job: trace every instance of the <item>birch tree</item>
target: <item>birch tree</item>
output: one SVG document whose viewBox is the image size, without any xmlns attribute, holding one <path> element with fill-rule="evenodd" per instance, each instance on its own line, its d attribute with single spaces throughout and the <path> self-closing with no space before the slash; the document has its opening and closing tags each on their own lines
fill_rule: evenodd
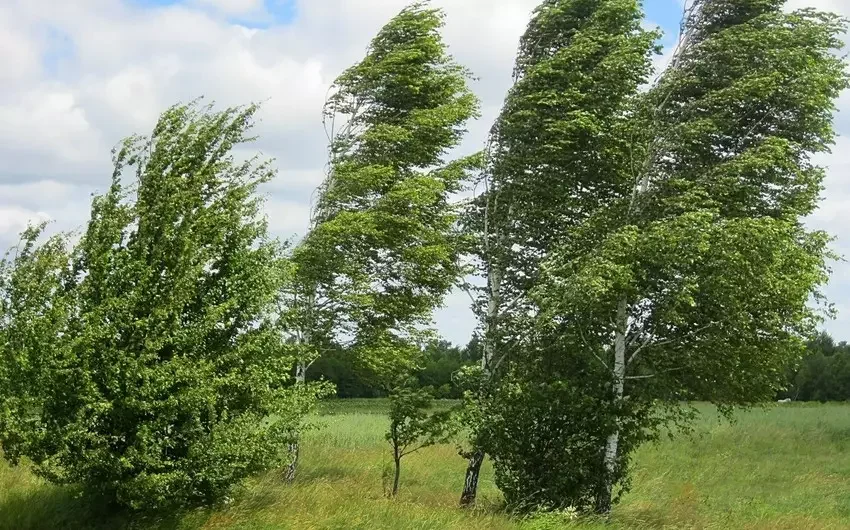
<svg viewBox="0 0 850 530">
<path fill-rule="evenodd" d="M 441 36 L 443 12 L 417 1 L 391 20 L 372 41 L 364 59 L 344 72 L 334 83 L 324 109 L 324 120 L 330 141 L 327 177 L 318 191 L 312 213 L 312 228 L 295 252 L 298 303 L 294 317 L 300 325 L 297 339 L 305 352 L 298 369 L 298 379 L 303 380 L 311 357 L 319 354 L 323 344 L 337 343 L 385 380 L 385 387 L 411 370 L 411 361 L 431 322 L 432 313 L 463 274 L 459 258 L 464 238 L 456 227 L 458 212 L 451 198 L 463 188 L 471 170 L 480 164 L 478 155 L 449 161 L 448 152 L 458 145 L 465 131 L 465 124 L 478 113 L 478 100 L 468 89 L 469 72 L 450 57 Z"/>
<path fill-rule="evenodd" d="M 839 17 L 811 10 L 784 12 L 782 0 L 702 0 L 689 5 L 681 43 L 668 69 L 645 96 L 633 118 L 628 157 L 609 181 L 614 193 L 576 226 L 544 265 L 545 279 L 534 290 L 540 308 L 537 329 L 565 346 L 556 355 L 592 359 L 610 384 L 601 401 L 612 412 L 604 421 L 608 431 L 599 453 L 604 474 L 594 504 L 598 513 L 610 512 L 615 484 L 624 477 L 629 452 L 637 443 L 622 444 L 625 435 L 639 437 L 678 416 L 677 402 L 706 399 L 726 409 L 770 399 L 782 383 L 785 367 L 803 353 L 804 338 L 814 330 L 819 312 L 808 301 L 821 299 L 819 288 L 827 281 L 828 235 L 807 230 L 801 220 L 816 209 L 824 172 L 810 161 L 813 154 L 826 150 L 833 139 L 834 100 L 848 84 L 844 64 L 835 54 L 846 26 Z M 637 131 L 651 132 L 644 140 Z"/>
<path fill-rule="evenodd" d="M 641 13 L 636 0 L 546 0 L 536 9 L 520 44 L 514 72 L 515 83 L 490 134 L 482 193 L 468 216 L 469 229 L 478 236 L 478 253 L 487 284 L 477 305 L 482 325 L 484 348 L 479 380 L 471 400 L 473 435 L 461 505 L 473 504 L 486 444 L 483 434 L 494 430 L 483 424 L 500 413 L 492 398 L 499 376 L 527 346 L 529 332 L 527 315 L 538 310 L 530 294 L 540 277 L 540 265 L 569 231 L 590 215 L 600 202 L 607 200 L 616 192 L 610 176 L 618 172 L 629 155 L 623 145 L 628 114 L 639 86 L 647 81 L 657 33 L 641 29 Z"/>
</svg>

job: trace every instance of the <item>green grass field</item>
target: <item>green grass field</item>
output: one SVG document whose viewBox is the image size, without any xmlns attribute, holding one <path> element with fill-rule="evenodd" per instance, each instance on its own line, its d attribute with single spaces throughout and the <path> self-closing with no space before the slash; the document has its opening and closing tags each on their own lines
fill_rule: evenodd
<svg viewBox="0 0 850 530">
<path fill-rule="evenodd" d="M 383 437 L 386 424 L 382 401 L 350 401 L 327 403 L 318 419 L 319 427 L 304 441 L 299 478 L 294 485 L 285 485 L 277 472 L 253 481 L 229 506 L 215 510 L 200 510 L 166 518 L 106 514 L 102 508 L 79 497 L 73 489 L 45 485 L 24 467 L 10 468 L 0 463 L 0 528 L 13 530 L 74 528 L 205 529 L 512 529 L 537 530 L 563 528 L 592 529 L 750 529 L 773 530 L 850 529 L 850 405 L 783 405 L 739 413 L 735 424 L 719 421 L 708 406 L 693 436 L 662 441 L 642 448 L 635 457 L 633 489 L 616 508 L 610 521 L 552 519 L 522 520 L 503 514 L 490 467 L 484 468 L 478 509 L 463 512 L 456 506 L 465 465 L 452 445 L 436 446 L 408 457 L 403 465 L 401 493 L 395 501 L 384 496 L 384 474 L 389 464 L 388 446 Z"/>
</svg>

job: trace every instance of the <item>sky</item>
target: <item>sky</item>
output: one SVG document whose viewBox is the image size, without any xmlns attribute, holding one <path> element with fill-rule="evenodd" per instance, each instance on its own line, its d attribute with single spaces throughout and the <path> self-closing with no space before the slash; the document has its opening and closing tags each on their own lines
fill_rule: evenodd
<svg viewBox="0 0 850 530">
<path fill-rule="evenodd" d="M 321 108 L 329 86 L 342 70 L 362 57 L 369 40 L 385 22 L 408 3 L 401 0 L 0 0 L 0 249 L 9 248 L 29 221 L 51 220 L 50 231 L 79 229 L 87 221 L 92 193 L 104 192 L 111 176 L 110 150 L 126 135 L 150 132 L 160 112 L 170 105 L 203 96 L 221 106 L 263 101 L 257 142 L 243 148 L 275 159 L 280 175 L 263 190 L 267 194 L 266 210 L 273 233 L 283 238 L 302 236 L 307 226 L 310 196 L 322 177 L 327 142 L 321 124 Z M 444 36 L 457 60 L 470 68 L 478 79 L 472 87 L 482 100 L 482 117 L 470 125 L 468 135 L 456 154 L 479 150 L 507 92 L 517 43 L 538 0 L 432 0 L 448 14 Z M 829 168 L 822 207 L 808 222 L 811 227 L 828 231 L 836 237 L 834 248 L 839 254 L 850 257 L 850 179 L 844 178 L 850 167 L 850 94 L 843 94 L 836 122 L 840 135 L 831 154 L 819 157 L 819 163 Z M 850 261 L 833 263 L 833 278 L 825 292 L 840 314 L 825 326 L 837 339 L 850 340 Z M 436 317 L 438 330 L 451 341 L 465 344 L 475 325 L 466 294 L 452 293 Z M 663 44 L 669 47 L 676 41 L 683 0 L 645 0 L 646 25 L 664 30 Z M 850 15 L 849 0 L 789 0 L 788 8 L 815 7 Z"/>
</svg>

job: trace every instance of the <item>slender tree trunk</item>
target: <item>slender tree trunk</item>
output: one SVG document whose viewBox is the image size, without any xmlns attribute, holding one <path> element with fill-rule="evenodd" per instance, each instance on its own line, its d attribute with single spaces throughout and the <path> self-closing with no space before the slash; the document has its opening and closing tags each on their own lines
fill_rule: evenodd
<svg viewBox="0 0 850 530">
<path fill-rule="evenodd" d="M 614 398 L 617 405 L 623 399 L 626 364 L 626 336 L 628 323 L 627 316 L 627 300 L 623 297 L 618 304 L 614 351 L 613 384 Z M 620 437 L 619 421 L 617 420 L 614 432 L 609 435 L 605 444 L 604 457 L 604 471 L 605 475 L 601 490 L 597 498 L 596 509 L 599 514 L 609 514 L 611 510 L 614 484 L 614 476 L 616 469 Z"/>
<path fill-rule="evenodd" d="M 300 444 L 297 434 L 293 441 L 288 444 L 288 450 L 291 456 L 291 460 L 287 468 L 285 476 L 287 482 L 293 482 L 296 475 L 300 451 Z M 295 377 L 296 385 L 306 385 L 306 374 L 307 366 L 300 358 L 296 366 L 296 373 Z"/>
<path fill-rule="evenodd" d="M 493 362 L 495 355 L 495 334 L 500 302 L 499 297 L 502 279 L 501 272 L 498 268 L 492 267 L 488 275 L 488 301 L 485 322 L 483 352 L 481 363 L 482 371 L 488 378 L 492 377 Z M 470 507 L 475 505 L 481 467 L 486 454 L 480 448 L 476 448 L 469 458 L 460 503 L 461 507 Z"/>
<path fill-rule="evenodd" d="M 287 467 L 286 473 L 285 475 L 286 481 L 290 483 L 294 481 L 296 474 L 300 450 L 298 437 L 287 446 L 292 459 Z"/>
<path fill-rule="evenodd" d="M 394 477 L 391 496 L 396 497 L 398 493 L 400 480 L 400 468 L 401 470 L 400 462 L 401 460 L 397 452 L 394 456 Z"/>
<path fill-rule="evenodd" d="M 302 360 L 298 360 L 296 367 L 295 380 L 297 385 L 302 385 L 306 384 L 306 376 L 307 366 Z"/>
<path fill-rule="evenodd" d="M 460 503 L 462 507 L 470 507 L 474 505 L 476 500 L 480 471 L 485 455 L 483 451 L 477 450 L 470 456 L 466 473 L 463 491 L 461 496 Z"/>
<path fill-rule="evenodd" d="M 491 267 L 488 276 L 488 301 L 485 322 L 483 352 L 481 364 L 482 369 L 487 376 L 490 376 L 492 371 L 492 364 L 495 354 L 495 335 L 497 327 L 497 320 L 499 315 L 500 297 L 502 277 L 501 271 L 496 267 Z"/>
</svg>

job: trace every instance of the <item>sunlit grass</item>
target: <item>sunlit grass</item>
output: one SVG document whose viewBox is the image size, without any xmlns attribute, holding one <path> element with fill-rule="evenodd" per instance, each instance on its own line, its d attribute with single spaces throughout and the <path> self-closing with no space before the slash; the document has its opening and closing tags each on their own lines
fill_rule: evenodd
<svg viewBox="0 0 850 530">
<path fill-rule="evenodd" d="M 850 528 L 850 405 L 785 405 L 739 413 L 734 424 L 719 421 L 708 406 L 693 436 L 662 441 L 642 448 L 635 457 L 633 486 L 608 523 L 589 519 L 569 523 L 564 520 L 523 521 L 503 513 L 490 466 L 484 465 L 479 508 L 471 512 L 456 508 L 465 465 L 453 445 L 435 446 L 409 457 L 403 462 L 401 491 L 397 500 L 386 499 L 383 475 L 389 463 L 388 445 L 383 436 L 385 401 L 358 401 L 326 403 L 317 419 L 318 427 L 304 439 L 299 477 L 294 485 L 285 485 L 279 473 L 270 473 L 252 482 L 225 508 L 195 511 L 168 517 L 111 514 L 94 502 L 78 497 L 73 489 L 52 487 L 32 475 L 25 467 L 11 469 L 0 463 L 0 529 L 114 528 L 233 529 L 532 529 L 567 528 L 590 529 L 736 529 L 791 530 Z"/>
</svg>

